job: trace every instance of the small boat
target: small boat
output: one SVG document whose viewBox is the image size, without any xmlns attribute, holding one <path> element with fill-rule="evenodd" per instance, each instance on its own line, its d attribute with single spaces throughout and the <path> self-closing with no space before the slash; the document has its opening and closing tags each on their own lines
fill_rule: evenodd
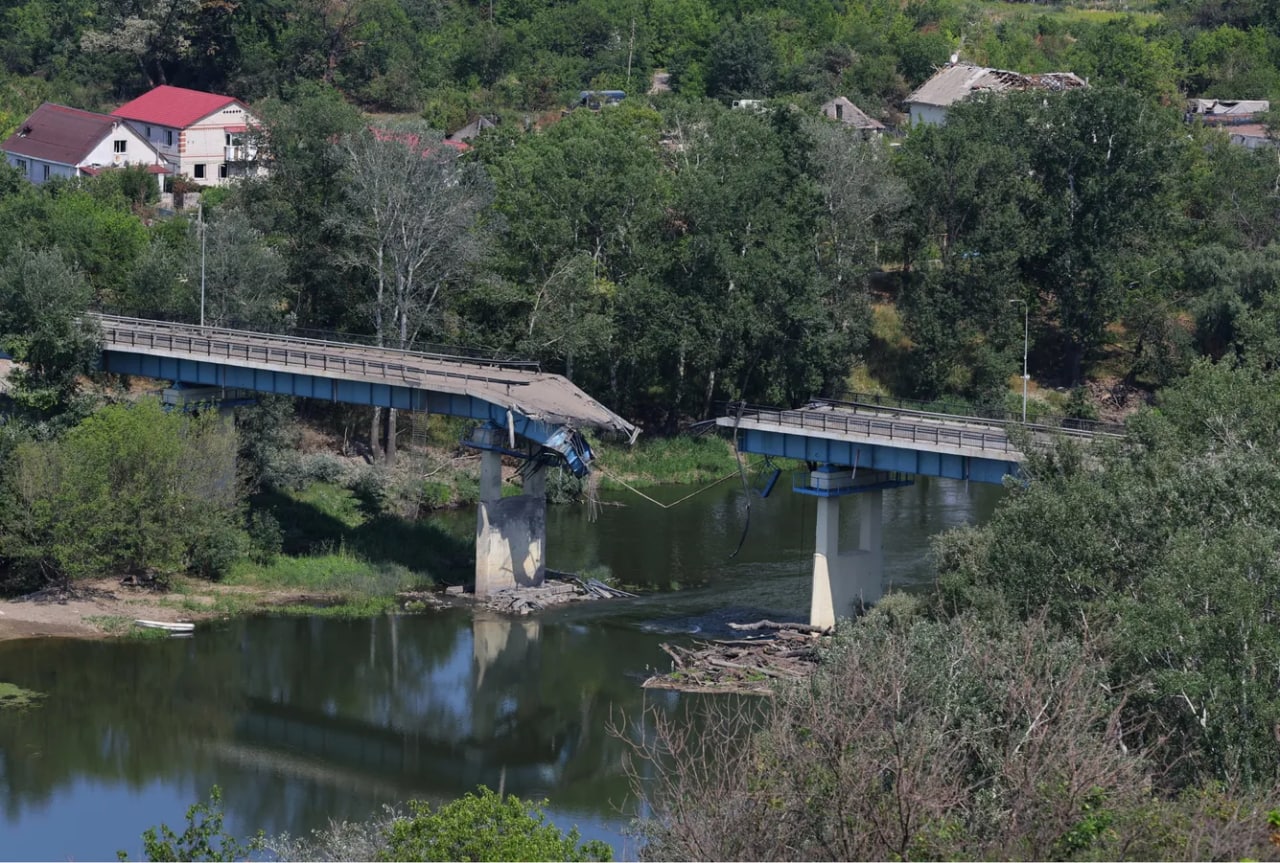
<svg viewBox="0 0 1280 863">
<path fill-rule="evenodd" d="M 194 623 L 166 622 L 141 619 L 137 619 L 133 623 L 139 627 L 165 630 L 170 632 L 187 633 L 193 632 L 195 627 Z"/>
</svg>

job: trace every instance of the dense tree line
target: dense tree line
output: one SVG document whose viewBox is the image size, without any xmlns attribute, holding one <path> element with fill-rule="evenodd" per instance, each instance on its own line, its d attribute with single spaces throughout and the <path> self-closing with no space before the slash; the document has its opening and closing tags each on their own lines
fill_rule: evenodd
<svg viewBox="0 0 1280 863">
<path fill-rule="evenodd" d="M 43 97 L 95 106 L 132 96 L 159 82 L 229 92 L 247 100 L 286 94 L 304 81 L 336 86 L 361 105 L 380 110 L 423 112 L 432 125 L 452 131 L 478 111 L 538 112 L 561 107 L 574 92 L 587 87 L 646 91 L 654 69 L 668 70 L 674 90 L 687 97 L 760 98 L 785 94 L 820 100 L 837 91 L 866 102 L 875 113 L 896 110 L 902 97 L 957 49 L 974 62 L 1029 71 L 1070 68 L 1098 83 L 1121 84 L 1158 97 L 1182 93 L 1229 98 L 1280 96 L 1280 32 L 1267 4 L 1194 0 L 1164 4 L 1164 14 L 1065 14 L 1034 4 L 993 10 L 958 0 L 900 3 L 865 0 L 840 5 L 792 0 L 781 4 L 719 0 L 594 0 L 443 3 L 438 0 L 147 0 L 125 3 L 103 0 L 8 0 L 0 5 L 0 131 L 5 131 Z"/>
</svg>

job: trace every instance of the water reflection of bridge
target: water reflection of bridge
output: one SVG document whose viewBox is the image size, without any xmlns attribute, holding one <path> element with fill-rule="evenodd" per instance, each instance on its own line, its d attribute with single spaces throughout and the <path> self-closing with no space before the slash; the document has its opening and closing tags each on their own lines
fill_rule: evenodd
<svg viewBox="0 0 1280 863">
<path fill-rule="evenodd" d="M 569 768 L 580 749 L 588 749 L 591 706 L 585 699 L 577 711 L 558 711 L 542 702 L 539 689 L 541 627 L 538 623 L 479 615 L 472 621 L 469 657 L 464 638 L 434 676 L 458 680 L 450 671 L 465 661 L 469 687 L 441 687 L 439 679 L 431 681 L 431 689 L 447 688 L 418 709 L 374 716 L 368 710 L 349 713 L 333 706 L 333 698 L 287 699 L 252 693 L 246 696 L 231 739 L 210 741 L 206 748 L 216 757 L 261 770 L 334 785 L 353 783 L 379 790 L 379 796 L 399 795 L 408 790 L 455 796 L 483 784 L 524 795 L 542 794 L 566 782 Z M 401 667 L 397 619 L 387 618 L 392 649 L 381 657 L 406 687 L 414 687 Z"/>
</svg>

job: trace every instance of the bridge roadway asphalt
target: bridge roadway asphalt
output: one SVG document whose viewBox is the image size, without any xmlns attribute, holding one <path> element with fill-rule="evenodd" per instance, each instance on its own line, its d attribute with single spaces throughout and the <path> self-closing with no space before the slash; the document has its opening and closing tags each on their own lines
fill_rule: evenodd
<svg viewBox="0 0 1280 863">
<path fill-rule="evenodd" d="M 334 379 L 389 384 L 447 394 L 468 396 L 516 411 L 532 419 L 579 428 L 585 426 L 623 433 L 633 438 L 637 429 L 560 375 L 541 372 L 534 363 L 510 363 L 319 340 L 95 314 L 101 328 L 104 350 L 158 356 Z"/>
</svg>

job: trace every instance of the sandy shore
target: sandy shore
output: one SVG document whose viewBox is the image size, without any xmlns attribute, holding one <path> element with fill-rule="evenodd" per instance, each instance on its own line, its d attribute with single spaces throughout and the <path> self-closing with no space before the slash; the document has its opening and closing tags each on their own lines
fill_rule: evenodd
<svg viewBox="0 0 1280 863">
<path fill-rule="evenodd" d="M 88 588 L 84 597 L 64 600 L 0 600 L 0 640 L 36 637 L 63 637 L 94 638 L 120 634 L 120 620 L 146 619 L 169 622 L 191 622 L 224 616 L 212 608 L 219 594 L 231 594 L 250 599 L 250 604 L 265 608 L 275 605 L 316 600 L 314 595 L 201 583 L 197 592 L 165 593 L 119 585 L 119 579 L 106 578 L 82 582 L 78 587 Z M 209 611 L 201 610 L 198 606 L 210 606 Z"/>
</svg>

